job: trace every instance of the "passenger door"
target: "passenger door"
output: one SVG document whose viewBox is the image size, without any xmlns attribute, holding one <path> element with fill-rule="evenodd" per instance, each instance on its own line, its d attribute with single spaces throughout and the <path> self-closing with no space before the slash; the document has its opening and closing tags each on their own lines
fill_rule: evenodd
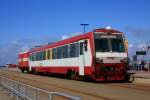
<svg viewBox="0 0 150 100">
<path fill-rule="evenodd" d="M 84 75 L 84 67 L 85 63 L 84 52 L 84 40 L 82 40 L 78 43 L 80 43 L 79 46 L 80 44 L 79 49 L 80 47 L 79 52 L 79 75 Z"/>
</svg>

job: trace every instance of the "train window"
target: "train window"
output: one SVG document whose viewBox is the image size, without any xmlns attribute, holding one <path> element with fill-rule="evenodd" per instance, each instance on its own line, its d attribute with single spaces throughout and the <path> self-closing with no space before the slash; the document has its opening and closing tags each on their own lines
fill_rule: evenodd
<svg viewBox="0 0 150 100">
<path fill-rule="evenodd" d="M 33 61 L 33 54 L 31 54 L 31 61 Z"/>
<path fill-rule="evenodd" d="M 77 43 L 73 43 L 75 44 L 70 44 L 70 57 L 78 57 L 79 55 L 79 44 Z"/>
<path fill-rule="evenodd" d="M 32 62 L 32 57 L 30 53 L 29 58 Z"/>
<path fill-rule="evenodd" d="M 109 40 L 110 39 L 95 39 L 95 50 L 98 52 L 106 52 L 110 51 Z"/>
<path fill-rule="evenodd" d="M 41 53 L 41 60 L 45 59 L 44 58 L 42 50 Z"/>
<path fill-rule="evenodd" d="M 41 54 L 42 58 L 41 60 L 44 60 L 44 52 L 42 50 Z"/>
<path fill-rule="evenodd" d="M 83 55 L 83 42 L 81 42 L 80 45 L 80 55 Z"/>
<path fill-rule="evenodd" d="M 37 61 L 37 53 L 35 53 L 35 61 Z"/>
<path fill-rule="evenodd" d="M 79 43 L 76 43 L 76 57 L 80 56 L 79 55 Z"/>
<path fill-rule="evenodd" d="M 33 61 L 35 61 L 35 53 L 33 53 Z"/>
<path fill-rule="evenodd" d="M 112 51 L 115 52 L 124 52 L 125 50 L 123 42 L 123 40 L 119 39 L 111 39 Z"/>
<path fill-rule="evenodd" d="M 57 52 L 57 58 L 60 59 L 62 58 L 62 47 L 58 47 Z"/>
<path fill-rule="evenodd" d="M 36 55 L 36 60 L 39 61 L 40 57 L 39 52 L 37 52 Z"/>
<path fill-rule="evenodd" d="M 40 61 L 41 57 L 41 53 L 39 51 L 38 53 L 38 61 Z"/>
<path fill-rule="evenodd" d="M 36 61 L 36 53 L 34 53 L 34 61 Z"/>
<path fill-rule="evenodd" d="M 34 61 L 38 60 L 37 59 L 37 53 L 34 53 Z"/>
<path fill-rule="evenodd" d="M 56 59 L 57 57 L 57 50 L 58 49 L 54 48 L 52 50 L 52 59 Z"/>
<path fill-rule="evenodd" d="M 37 52 L 37 61 L 41 60 L 40 59 L 40 52 Z"/>
<path fill-rule="evenodd" d="M 42 52 L 39 52 L 39 60 L 42 60 Z"/>
<path fill-rule="evenodd" d="M 36 61 L 35 57 L 36 57 L 35 53 L 33 53 L 33 61 Z"/>
<path fill-rule="evenodd" d="M 47 59 L 50 59 L 50 49 L 48 49 L 47 54 Z"/>
<path fill-rule="evenodd" d="M 35 61 L 37 61 L 37 53 L 35 53 Z"/>
<path fill-rule="evenodd" d="M 43 59 L 41 60 L 46 60 L 46 51 L 43 51 Z"/>
<path fill-rule="evenodd" d="M 34 61 L 34 54 L 32 54 L 32 61 Z"/>
<path fill-rule="evenodd" d="M 63 58 L 68 58 L 68 45 L 64 46 L 62 48 L 62 54 Z"/>
<path fill-rule="evenodd" d="M 87 50 L 88 42 L 86 39 L 84 42 L 84 48 L 86 52 L 88 49 Z"/>
<path fill-rule="evenodd" d="M 75 44 L 70 44 L 70 57 L 75 57 Z"/>
<path fill-rule="evenodd" d="M 42 60 L 43 59 L 42 52 L 39 52 L 39 60 Z"/>
</svg>

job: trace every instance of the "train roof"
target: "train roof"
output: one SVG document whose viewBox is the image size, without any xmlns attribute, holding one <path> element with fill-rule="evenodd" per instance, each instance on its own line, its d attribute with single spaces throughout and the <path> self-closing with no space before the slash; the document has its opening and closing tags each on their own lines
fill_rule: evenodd
<svg viewBox="0 0 150 100">
<path fill-rule="evenodd" d="M 120 34 L 124 33 L 117 30 L 113 29 L 99 28 L 98 29 L 94 29 L 94 32 L 99 32 L 106 33 L 110 32 L 111 33 L 120 33 Z"/>
<path fill-rule="evenodd" d="M 24 54 L 29 52 L 28 49 L 27 51 L 23 51 L 18 54 Z"/>
<path fill-rule="evenodd" d="M 111 34 L 115 33 L 120 34 L 124 34 L 122 32 L 112 29 L 100 28 L 98 29 L 94 29 L 94 31 L 83 34 L 76 36 L 71 37 L 67 39 L 52 43 L 52 44 L 43 45 L 43 46 L 35 48 L 33 48 L 28 52 L 30 53 L 44 50 L 50 48 L 57 47 L 58 46 L 67 44 L 69 41 L 71 43 L 77 41 L 81 39 L 85 39 L 89 37 L 91 37 L 92 34 L 96 32 L 101 33 L 113 33 Z"/>
</svg>

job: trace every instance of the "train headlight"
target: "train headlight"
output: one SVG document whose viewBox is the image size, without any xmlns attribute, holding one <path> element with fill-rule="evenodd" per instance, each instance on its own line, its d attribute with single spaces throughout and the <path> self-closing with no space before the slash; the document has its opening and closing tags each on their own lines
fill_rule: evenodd
<svg viewBox="0 0 150 100">
<path fill-rule="evenodd" d="M 103 63 L 103 59 L 100 59 L 100 63 Z"/>
<path fill-rule="evenodd" d="M 127 63 L 128 61 L 128 59 L 126 57 L 125 59 L 121 59 L 120 62 L 123 63 Z"/>
<path fill-rule="evenodd" d="M 121 58 L 120 62 L 122 63 L 123 61 Z"/>
<path fill-rule="evenodd" d="M 124 62 L 127 63 L 128 61 L 127 57 L 126 59 L 125 57 Z"/>
<path fill-rule="evenodd" d="M 96 62 L 101 63 L 103 63 L 103 59 L 97 58 L 96 57 Z"/>
<path fill-rule="evenodd" d="M 96 58 L 96 62 L 99 62 L 99 58 Z"/>
</svg>

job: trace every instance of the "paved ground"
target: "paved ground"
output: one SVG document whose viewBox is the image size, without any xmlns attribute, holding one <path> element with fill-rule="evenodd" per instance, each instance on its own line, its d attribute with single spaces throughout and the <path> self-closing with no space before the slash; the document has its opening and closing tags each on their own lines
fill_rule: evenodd
<svg viewBox="0 0 150 100">
<path fill-rule="evenodd" d="M 135 75 L 135 77 L 140 78 L 145 78 L 150 79 L 150 72 L 144 71 L 137 71 Z"/>
<path fill-rule="evenodd" d="M 135 83 L 145 84 L 149 84 L 150 86 L 150 72 L 142 71 L 137 71 L 135 75 Z"/>
<path fill-rule="evenodd" d="M 108 83 L 94 83 L 86 82 L 71 80 L 56 78 L 52 77 L 40 76 L 38 75 L 24 74 L 20 72 L 16 71 L 0 71 L 0 75 L 4 75 L 13 79 L 17 79 L 19 81 L 24 82 L 28 84 L 34 85 L 34 86 L 38 87 L 51 91 L 56 91 L 68 93 L 73 95 L 80 96 L 85 100 L 140 100 L 144 98 L 144 100 L 150 100 L 150 85 L 148 86 L 138 85 L 134 83 L 129 84 L 119 83 L 112 84 Z"/>
<path fill-rule="evenodd" d="M 5 93 L 0 87 L 0 100 L 12 100 L 7 93 Z"/>
</svg>

